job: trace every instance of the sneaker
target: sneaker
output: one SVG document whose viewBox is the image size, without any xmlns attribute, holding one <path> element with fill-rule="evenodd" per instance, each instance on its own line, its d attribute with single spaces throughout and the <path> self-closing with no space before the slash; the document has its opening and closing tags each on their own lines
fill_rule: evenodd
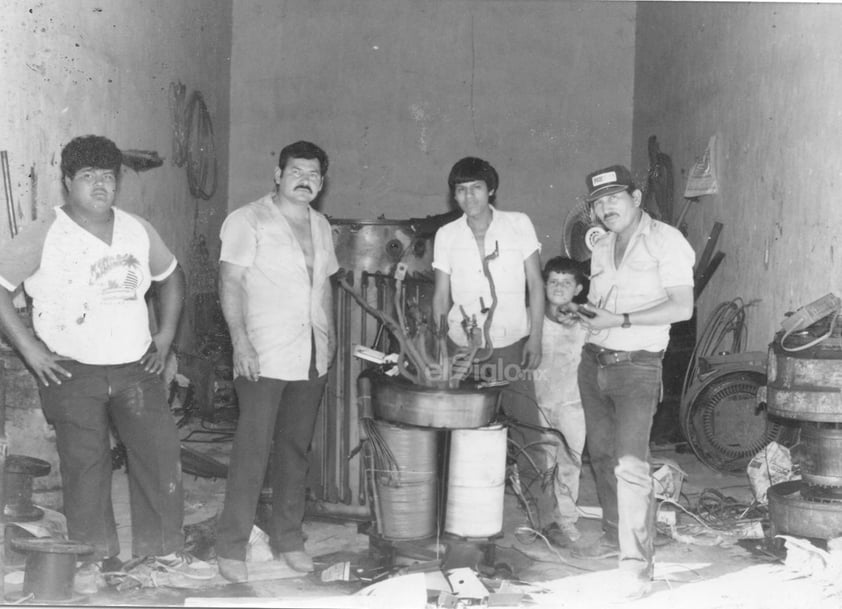
<svg viewBox="0 0 842 609">
<path fill-rule="evenodd" d="M 240 560 L 217 557 L 217 564 L 220 575 L 230 582 L 235 583 L 242 583 L 248 581 L 248 575 L 246 562 Z"/>
<path fill-rule="evenodd" d="M 101 589 L 105 587 L 106 583 L 101 571 L 101 567 L 99 563 L 95 562 L 86 562 L 77 567 L 73 581 L 73 591 L 77 594 L 87 596 L 95 594 Z"/>
<path fill-rule="evenodd" d="M 171 553 L 167 555 L 152 557 L 151 561 L 151 566 L 159 570 L 175 574 L 178 574 L 191 579 L 212 579 L 218 571 L 209 564 L 203 561 L 198 560 L 187 552 L 180 551 Z"/>
<path fill-rule="evenodd" d="M 591 543 L 584 545 L 580 545 L 574 548 L 571 555 L 575 558 L 583 559 L 596 560 L 605 559 L 619 556 L 619 546 L 618 542 L 609 538 L 603 534 Z"/>
<path fill-rule="evenodd" d="M 551 544 L 561 548 L 568 547 L 575 544 L 580 540 L 582 536 L 575 523 L 571 522 L 563 522 L 559 524 L 554 522 L 543 530 L 543 534 Z"/>
<path fill-rule="evenodd" d="M 311 558 L 303 551 L 291 551 L 289 552 L 282 552 L 281 555 L 289 566 L 296 571 L 307 573 L 314 571 L 314 564 Z"/>
</svg>

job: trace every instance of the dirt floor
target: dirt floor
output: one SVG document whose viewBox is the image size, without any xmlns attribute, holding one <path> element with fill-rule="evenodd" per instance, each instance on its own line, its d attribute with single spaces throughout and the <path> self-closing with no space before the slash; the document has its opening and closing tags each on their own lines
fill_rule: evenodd
<svg viewBox="0 0 842 609">
<path fill-rule="evenodd" d="M 309 517 L 305 523 L 308 552 L 315 557 L 317 572 L 303 576 L 265 555 L 266 549 L 257 539 L 249 568 L 253 580 L 246 584 L 229 584 L 219 576 L 203 581 L 166 580 L 120 591 L 112 588 L 62 603 L 83 606 L 229 606 L 302 607 L 464 607 L 481 605 L 503 607 L 604 607 L 616 577 L 616 559 L 583 561 L 572 558 L 569 551 L 555 549 L 523 528 L 528 522 L 514 494 L 506 493 L 502 537 L 490 540 L 435 540 L 385 545 L 367 534 L 370 528 L 363 518 Z M 662 505 L 660 510 L 674 512 L 676 527 L 663 526 L 657 545 L 655 581 L 651 595 L 630 605 L 635 607 L 736 608 L 841 607 L 842 598 L 842 560 L 834 553 L 784 551 L 781 540 L 746 539 L 767 529 L 762 510 L 747 510 L 753 498 L 746 475 L 726 475 L 709 470 L 679 444 L 653 448 L 653 460 L 672 460 L 686 475 L 681 482 L 680 508 Z M 186 527 L 190 549 L 213 565 L 213 521 L 222 505 L 225 481 L 186 475 Z M 123 560 L 130 558 L 130 535 L 125 470 L 118 470 L 114 478 L 115 511 L 119 518 Z M 584 468 L 579 504 L 586 514 L 597 504 L 591 472 Z M 36 603 L 20 596 L 21 571 L 6 574 L 6 602 Z M 202 453 L 226 461 L 227 444 L 223 442 L 196 446 Z M 599 520 L 583 517 L 579 524 L 588 539 L 599 535 Z"/>
</svg>

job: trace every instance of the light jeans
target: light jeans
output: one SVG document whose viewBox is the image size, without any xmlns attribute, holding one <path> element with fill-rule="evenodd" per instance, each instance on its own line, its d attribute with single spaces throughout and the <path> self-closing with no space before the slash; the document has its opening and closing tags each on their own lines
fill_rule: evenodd
<svg viewBox="0 0 842 609">
<path fill-rule="evenodd" d="M 553 518 L 558 523 L 575 523 L 578 519 L 577 502 L 579 491 L 579 484 L 582 462 L 582 455 L 586 438 L 586 429 L 585 416 L 581 403 L 576 402 L 550 407 L 540 407 L 546 419 L 545 425 L 561 432 L 564 437 L 564 442 L 556 433 L 544 433 L 543 437 L 541 466 L 546 471 L 555 470 L 552 480 L 552 492 L 555 503 Z"/>
<path fill-rule="evenodd" d="M 602 366 L 597 360 L 598 347 L 587 343 L 583 349 L 578 378 L 588 433 L 587 445 L 595 477 L 598 496 L 603 512 L 603 528 L 609 537 L 616 535 L 620 550 L 619 557 L 620 567 L 651 577 L 653 570 L 655 526 L 655 503 L 649 460 L 649 440 L 652 422 L 661 395 L 662 353 L 635 351 L 631 361 Z"/>
</svg>

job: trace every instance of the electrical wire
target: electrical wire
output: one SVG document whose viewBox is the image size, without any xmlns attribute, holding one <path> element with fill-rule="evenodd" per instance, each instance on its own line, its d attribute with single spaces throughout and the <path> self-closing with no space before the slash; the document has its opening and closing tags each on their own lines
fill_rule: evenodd
<svg viewBox="0 0 842 609">
<path fill-rule="evenodd" d="M 533 542 L 536 538 L 540 538 L 555 555 L 561 563 L 579 570 L 590 572 L 597 570 L 588 568 L 573 563 L 565 559 L 553 546 L 546 536 L 536 529 L 526 526 L 518 526 L 515 531 L 515 536 L 528 534 Z M 550 562 L 531 555 L 518 548 L 513 548 L 532 560 L 538 562 Z"/>
<path fill-rule="evenodd" d="M 207 107 L 200 92 L 195 90 L 191 95 L 187 107 L 186 161 L 187 167 L 188 185 L 192 196 L 206 200 L 210 199 L 215 192 L 217 185 L 217 162 L 212 123 Z"/>
<path fill-rule="evenodd" d="M 746 304 L 739 297 L 731 301 L 720 303 L 713 311 L 698 339 L 687 367 L 682 388 L 682 396 L 686 395 L 691 385 L 697 377 L 699 364 L 702 358 L 722 353 L 736 354 L 742 352 L 747 330 L 745 323 L 745 309 L 758 301 L 754 300 Z M 726 343 L 730 335 L 730 344 Z"/>
</svg>

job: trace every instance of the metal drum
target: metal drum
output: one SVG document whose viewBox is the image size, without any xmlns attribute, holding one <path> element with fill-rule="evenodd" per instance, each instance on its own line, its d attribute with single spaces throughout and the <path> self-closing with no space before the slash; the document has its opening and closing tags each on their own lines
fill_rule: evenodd
<svg viewBox="0 0 842 609">
<path fill-rule="evenodd" d="M 804 423 L 801 429 L 801 441 L 804 458 L 801 464 L 802 478 L 808 484 L 828 487 L 842 487 L 842 430 L 831 424 L 814 424 Z"/>
<path fill-rule="evenodd" d="M 494 536 L 502 532 L 504 500 L 507 439 L 507 429 L 500 424 L 478 429 L 462 429 L 451 432 L 445 524 L 445 533 L 466 538 L 485 538 Z"/>
<path fill-rule="evenodd" d="M 412 384 L 405 380 L 381 375 L 372 377 L 372 403 L 375 417 L 396 423 L 444 429 L 476 428 L 488 425 L 496 415 L 500 389 L 469 387 L 457 389 L 439 389 L 424 387 Z"/>
<path fill-rule="evenodd" d="M 374 434 L 382 441 L 389 458 L 382 455 L 375 459 L 376 467 L 374 478 L 377 493 L 378 517 L 384 540 L 406 540 L 427 538 L 435 535 L 437 523 L 438 446 L 440 432 L 430 429 L 413 428 L 396 425 L 383 421 L 374 421 Z"/>
<path fill-rule="evenodd" d="M 842 423 L 842 351 L 839 347 L 839 338 L 833 337 L 818 346 L 804 351 L 790 353 L 782 349 L 777 340 L 769 347 L 767 373 L 768 380 L 767 401 L 769 413 L 780 417 L 802 421 Z"/>
<path fill-rule="evenodd" d="M 842 535 L 842 419 L 842 341 L 837 326 L 829 331 L 818 329 L 822 338 L 816 340 L 813 331 L 789 337 L 786 350 L 781 347 L 781 336 L 777 337 L 769 349 L 767 398 L 769 413 L 800 422 L 801 440 L 800 444 L 802 479 L 783 482 L 769 487 L 768 494 L 770 518 L 774 534 L 784 533 L 814 538 L 829 539 Z"/>
</svg>

